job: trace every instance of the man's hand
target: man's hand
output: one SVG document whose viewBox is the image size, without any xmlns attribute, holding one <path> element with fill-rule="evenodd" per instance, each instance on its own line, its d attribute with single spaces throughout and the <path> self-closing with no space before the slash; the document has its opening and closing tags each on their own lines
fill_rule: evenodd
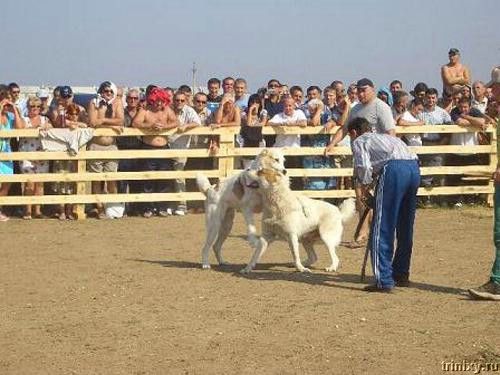
<svg viewBox="0 0 500 375">
<path fill-rule="evenodd" d="M 335 145 L 331 143 L 325 148 L 324 153 L 324 155 L 326 156 L 330 155 L 328 154 L 334 150 L 332 149 L 336 146 Z"/>
</svg>

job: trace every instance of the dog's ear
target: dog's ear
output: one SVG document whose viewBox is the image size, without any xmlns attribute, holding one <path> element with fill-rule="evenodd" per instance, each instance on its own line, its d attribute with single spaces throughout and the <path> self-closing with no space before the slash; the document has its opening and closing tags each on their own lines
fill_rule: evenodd
<svg viewBox="0 0 500 375">
<path fill-rule="evenodd" d="M 238 179 L 233 185 L 232 191 L 233 193 L 239 200 L 242 199 L 242 198 L 244 194 L 244 188 L 242 184 Z"/>
</svg>

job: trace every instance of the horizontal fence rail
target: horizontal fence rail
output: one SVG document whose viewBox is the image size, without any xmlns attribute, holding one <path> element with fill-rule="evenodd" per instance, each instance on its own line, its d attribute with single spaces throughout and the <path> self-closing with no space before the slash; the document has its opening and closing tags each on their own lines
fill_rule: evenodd
<svg viewBox="0 0 500 375">
<path fill-rule="evenodd" d="M 235 138 L 240 131 L 240 127 L 224 127 L 213 129 L 209 127 L 201 127 L 181 133 L 185 135 L 212 136 L 218 138 L 220 146 L 216 155 L 203 148 L 156 150 L 87 151 L 83 147 L 74 157 L 66 152 L 51 152 L 45 151 L 0 153 L 0 161 L 45 160 L 74 160 L 78 170 L 74 173 L 52 173 L 0 175 L 0 183 L 57 182 L 76 182 L 76 195 L 10 196 L 0 197 L 0 205 L 53 204 L 78 203 L 78 217 L 83 219 L 84 204 L 101 203 L 195 200 L 203 200 L 204 196 L 198 192 L 171 193 L 91 194 L 89 181 L 141 181 L 165 179 L 194 179 L 199 171 L 208 177 L 221 180 L 239 172 L 237 161 L 242 157 L 252 157 L 260 153 L 260 148 L 238 148 Z M 467 146 L 441 145 L 410 147 L 411 150 L 420 155 L 433 154 L 480 154 L 490 155 L 488 165 L 478 165 L 421 167 L 421 175 L 465 175 L 464 179 L 477 184 L 462 186 L 443 186 L 419 189 L 418 194 L 426 196 L 465 194 L 488 194 L 490 202 L 494 188 L 491 176 L 497 165 L 496 144 L 496 128 L 490 127 L 484 131 L 489 133 L 491 141 L 489 145 Z M 213 158 L 218 160 L 218 168 L 209 170 L 152 171 L 93 173 L 87 171 L 86 161 L 106 159 L 113 160 L 163 158 L 183 157 L 200 159 Z M 397 134 L 438 133 L 445 134 L 478 132 L 478 128 L 470 128 L 453 125 L 434 125 L 430 126 L 419 126 L 397 127 Z M 331 168 L 311 169 L 291 168 L 287 170 L 289 177 L 352 177 L 352 168 Z M 265 126 L 262 130 L 263 135 L 281 134 L 292 135 L 304 135 L 333 134 L 339 129 L 334 127 L 327 133 L 323 127 Z M 168 136 L 176 133 L 176 129 L 162 132 L 156 132 L 145 129 L 126 128 L 120 133 L 112 129 L 100 128 L 94 130 L 94 136 L 135 137 L 150 135 L 161 135 Z M 341 198 L 354 196 L 354 190 L 302 190 L 305 195 L 316 198 Z M 283 148 L 284 156 L 300 156 L 323 155 L 325 148 L 311 147 Z M 39 134 L 38 129 L 19 129 L 10 131 L 0 130 L 0 138 L 36 138 Z M 328 155 L 333 157 L 351 155 L 351 148 L 338 146 Z"/>
</svg>

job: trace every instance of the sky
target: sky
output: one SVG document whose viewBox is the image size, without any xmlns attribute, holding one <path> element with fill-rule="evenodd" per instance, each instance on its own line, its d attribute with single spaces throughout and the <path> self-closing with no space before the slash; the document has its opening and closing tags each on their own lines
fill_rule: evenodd
<svg viewBox="0 0 500 375">
<path fill-rule="evenodd" d="M 144 86 L 150 83 L 175 87 L 192 82 L 192 63 L 197 62 L 196 84 L 204 86 L 210 77 L 244 77 L 252 92 L 263 86 L 273 77 L 290 86 L 296 84 L 305 88 L 310 85 L 327 86 L 335 79 L 349 83 L 363 77 L 371 78 L 378 87 L 386 86 L 394 79 L 400 79 L 408 92 L 420 80 L 441 90 L 440 67 L 448 61 L 447 51 L 453 46 L 461 51 L 462 62 L 470 67 L 473 80 L 489 80 L 491 68 L 500 64 L 500 4 L 498 0 L 419 0 L 344 0 L 267 0 L 240 1 L 216 0 L 150 0 L 146 1 L 114 0 L 43 0 L 2 0 L 2 17 L 0 32 L 3 37 L 3 52 L 0 61 L 0 82 L 8 83 L 14 81 L 21 85 L 54 85 L 94 86 L 107 79 L 124 86 Z"/>
</svg>

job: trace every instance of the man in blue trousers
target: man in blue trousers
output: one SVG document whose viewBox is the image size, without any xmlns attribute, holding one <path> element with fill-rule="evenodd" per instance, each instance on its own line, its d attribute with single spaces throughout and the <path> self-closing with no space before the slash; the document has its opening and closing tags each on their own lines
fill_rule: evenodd
<svg viewBox="0 0 500 375">
<path fill-rule="evenodd" d="M 348 125 L 348 129 L 352 142 L 352 148 L 354 159 L 354 175 L 362 189 L 364 195 L 368 197 L 368 189 L 376 183 L 375 187 L 374 212 L 369 241 L 369 245 L 373 271 L 377 283 L 365 287 L 364 291 L 390 293 L 395 286 L 405 287 L 409 285 L 409 272 L 413 243 L 413 231 L 417 199 L 416 195 L 420 182 L 420 176 L 418 159 L 399 138 L 386 134 L 373 133 L 367 120 L 363 118 L 354 118 Z M 396 233 L 397 246 L 394 254 L 394 237 Z"/>
</svg>

